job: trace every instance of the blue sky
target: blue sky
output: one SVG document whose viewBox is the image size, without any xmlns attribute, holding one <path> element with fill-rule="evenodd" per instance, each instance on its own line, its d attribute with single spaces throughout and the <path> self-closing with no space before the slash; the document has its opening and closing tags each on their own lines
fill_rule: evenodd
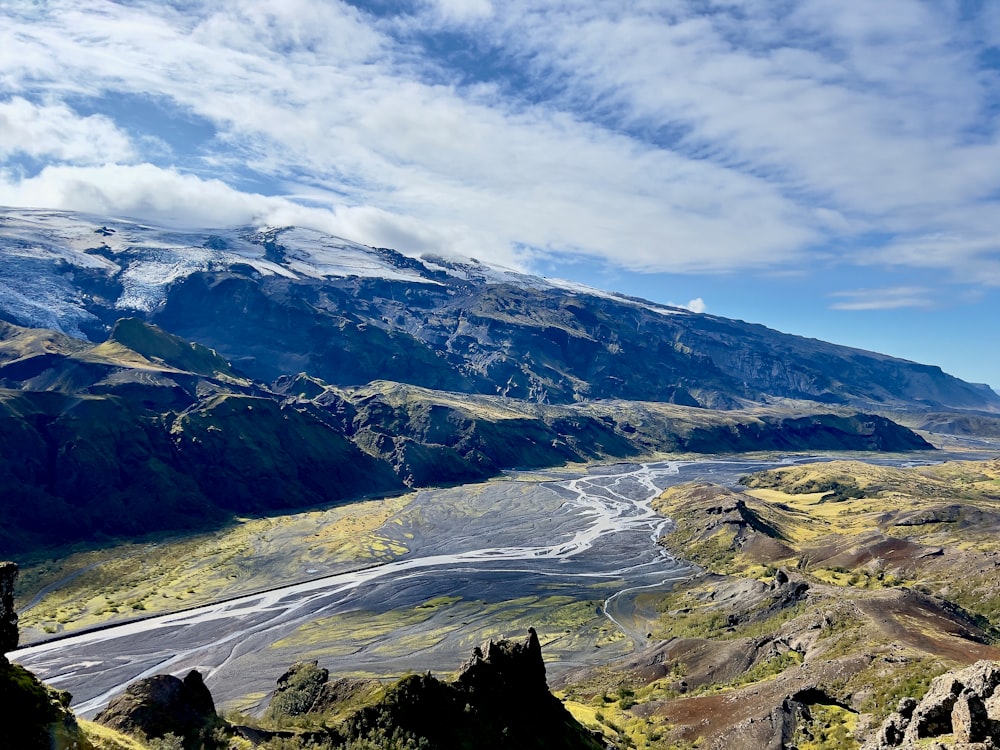
<svg viewBox="0 0 1000 750">
<path fill-rule="evenodd" d="M 460 254 L 933 364 L 963 378 L 1000 387 L 1000 28 L 1000 3 L 971 0 L 667 0 L 609 3 L 596 0 L 214 1 L 0 0 L 0 204 L 72 209 L 191 226 L 298 223 L 400 251 Z"/>
</svg>

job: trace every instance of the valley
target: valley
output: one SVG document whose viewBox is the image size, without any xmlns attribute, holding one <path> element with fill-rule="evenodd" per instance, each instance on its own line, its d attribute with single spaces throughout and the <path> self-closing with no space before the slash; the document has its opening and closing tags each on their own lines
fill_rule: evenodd
<svg viewBox="0 0 1000 750">
<path fill-rule="evenodd" d="M 714 460 L 689 460 L 513 472 L 487 483 L 416 492 L 399 498 L 361 504 L 348 523 L 348 507 L 246 522 L 247 528 L 215 536 L 218 554 L 210 554 L 208 540 L 156 544 L 108 551 L 104 560 L 84 555 L 58 569 L 26 569 L 24 589 L 44 587 L 46 580 L 65 578 L 73 564 L 87 566 L 63 588 L 51 589 L 23 615 L 30 633 L 42 635 L 52 616 L 106 597 L 112 570 L 119 590 L 143 602 L 150 617 L 125 623 L 136 611 L 87 610 L 61 626 L 65 638 L 23 648 L 12 656 L 51 683 L 74 694 L 76 710 L 90 716 L 130 681 L 145 675 L 198 668 L 219 702 L 253 711 L 270 690 L 276 675 L 295 660 L 317 659 L 335 674 L 389 678 L 415 670 L 448 671 L 480 641 L 535 626 L 545 651 L 551 677 L 621 659 L 663 637 L 657 611 L 647 603 L 697 572 L 655 542 L 670 529 L 669 521 L 649 505 L 667 488 L 697 481 L 732 487 L 742 476 L 776 466 L 792 466 L 816 460 L 817 456 L 762 456 Z M 908 465 L 940 461 L 940 453 L 879 456 L 878 463 Z M 186 581 L 197 581 L 197 588 L 176 599 L 144 591 L 143 586 L 178 592 Z M 149 566 L 136 566 L 131 580 L 124 560 L 149 557 Z M 71 629 L 99 623 L 104 627 L 74 635 Z M 168 570 L 163 560 L 188 557 Z M 253 587 L 260 593 L 234 596 Z M 197 604 L 221 596 L 219 603 Z"/>
<path fill-rule="evenodd" d="M 1000 395 L 930 366 L 459 258 L 413 257 L 294 227 L 179 230 L 69 212 L 14 209 L 0 211 L 0 428 L 0 554 L 19 563 L 20 646 L 10 657 L 66 694 L 27 690 L 92 718 L 130 684 L 198 671 L 192 683 L 236 716 L 234 723 L 268 721 L 275 681 L 288 670 L 307 681 L 327 669 L 341 690 L 354 685 L 379 706 L 350 697 L 313 717 L 288 716 L 265 731 L 324 731 L 353 711 L 366 730 L 339 735 L 361 737 L 412 697 L 463 715 L 465 661 L 484 640 L 529 656 L 533 675 L 543 661 L 558 702 L 536 678 L 526 680 L 560 727 L 571 711 L 592 741 L 653 749 L 795 747 L 821 750 L 857 747 L 908 690 L 917 695 L 935 674 L 1000 655 L 1000 593 L 995 584 L 1000 528 Z M 518 696 L 496 694 L 475 710 L 516 708 Z M 13 679 L 31 682 L 21 667 L 3 667 Z M 445 686 L 427 673 L 459 677 Z"/>
</svg>

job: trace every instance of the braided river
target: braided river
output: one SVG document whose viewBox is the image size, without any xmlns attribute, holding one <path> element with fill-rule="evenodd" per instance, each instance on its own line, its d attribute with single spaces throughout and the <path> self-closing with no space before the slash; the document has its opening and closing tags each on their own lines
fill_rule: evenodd
<svg viewBox="0 0 1000 750">
<path fill-rule="evenodd" d="M 313 579 L 204 606 L 93 630 L 21 649 L 8 655 L 50 684 L 73 693 L 73 708 L 83 716 L 92 716 L 132 680 L 159 673 L 184 674 L 193 667 L 201 671 L 218 704 L 258 710 L 284 670 L 295 661 L 314 658 L 334 675 L 396 677 L 411 672 L 454 672 L 473 647 L 486 637 L 521 636 L 529 625 L 538 629 L 550 676 L 575 667 L 604 663 L 644 645 L 649 633 L 635 610 L 636 594 L 669 586 L 698 572 L 688 564 L 669 555 L 657 542 L 672 523 L 652 510 L 651 503 L 666 487 L 682 482 L 709 481 L 730 487 L 751 471 L 830 458 L 799 456 L 769 460 L 664 461 L 510 473 L 500 480 L 475 485 L 419 491 L 404 512 L 379 530 L 408 551 L 388 563 Z M 939 454 L 864 458 L 899 465 L 939 462 Z"/>
</svg>

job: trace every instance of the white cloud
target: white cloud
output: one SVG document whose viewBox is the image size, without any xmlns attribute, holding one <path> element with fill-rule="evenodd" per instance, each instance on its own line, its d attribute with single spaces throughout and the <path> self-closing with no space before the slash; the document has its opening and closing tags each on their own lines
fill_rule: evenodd
<svg viewBox="0 0 1000 750">
<path fill-rule="evenodd" d="M 32 178 L 24 179 L 0 174 L 0 205 L 38 207 L 80 211 L 89 213 L 143 218 L 166 225 L 208 227 L 273 224 L 280 225 L 296 223 L 336 234 L 341 227 L 332 212 L 302 206 L 283 199 L 238 191 L 218 180 L 201 178 L 148 164 L 91 167 L 51 166 Z"/>
<path fill-rule="evenodd" d="M 850 311 L 891 310 L 907 308 L 930 308 L 934 306 L 934 301 L 930 298 L 931 290 L 921 287 L 894 287 L 878 289 L 864 289 L 836 292 L 828 296 L 844 300 L 830 305 L 830 309 Z"/>
<path fill-rule="evenodd" d="M 884 237 L 850 261 L 924 265 L 915 238 L 962 233 L 966 241 L 934 244 L 936 263 L 959 265 L 970 278 L 986 261 L 1000 187 L 996 73 L 978 68 L 979 41 L 968 38 L 947 6 L 892 0 L 871 7 L 823 0 L 703 4 L 687 0 L 629 3 L 427 0 L 417 30 L 332 0 L 188 2 L 175 8 L 165 2 L 53 1 L 41 6 L 0 7 L 0 88 L 36 108 L 40 122 L 53 123 L 38 147 L 41 158 L 110 167 L 94 173 L 49 170 L 21 186 L 31 196 L 125 212 L 178 216 L 192 201 L 135 196 L 108 183 L 114 164 L 154 159 L 143 144 L 156 130 L 127 137 L 109 117 L 79 118 L 59 97 L 150 96 L 211 122 L 217 137 L 172 170 L 122 172 L 139 182 L 217 195 L 221 217 L 251 213 L 266 199 L 231 187 L 249 179 L 314 186 L 331 206 L 319 215 L 364 242 L 531 264 L 549 255 L 580 253 L 635 270 L 716 271 L 801 265 L 831 239 L 853 248 L 865 234 Z M 526 91 L 503 79 L 467 84 L 442 61 L 424 58 L 418 35 L 474 32 L 467 56 L 473 69 L 481 46 L 497 70 L 509 69 L 538 88 Z M 190 183 L 181 180 L 193 166 L 202 177 Z"/>
<path fill-rule="evenodd" d="M 48 159 L 76 164 L 100 164 L 108 162 L 129 162 L 136 156 L 129 137 L 118 129 L 109 118 L 98 115 L 81 117 L 64 104 L 38 105 L 16 95 L 7 101 L 0 101 L 0 158 L 23 155 L 39 159 Z"/>
<path fill-rule="evenodd" d="M 446 21 L 452 21 L 463 22 L 488 18 L 493 15 L 493 5 L 491 0 L 430 0 L 430 5 L 441 18 Z"/>
<path fill-rule="evenodd" d="M 107 3 L 49 16 L 33 26 L 35 60 L 51 60 L 47 74 L 84 93 L 122 88 L 133 93 L 154 92 L 217 124 L 221 141 L 259 171 L 340 183 L 346 189 L 338 214 L 368 217 L 361 223 L 379 237 L 412 238 L 410 252 L 445 242 L 439 249 L 509 262 L 514 246 L 609 257 L 629 268 L 691 270 L 775 264 L 788 257 L 814 236 L 811 221 L 763 180 L 707 161 L 694 161 L 589 124 L 545 106 L 517 109 L 471 99 L 452 87 L 424 83 L 395 60 L 390 41 L 362 24 L 356 14 L 333 4 L 300 2 L 297 10 L 325 31 L 309 36 L 304 30 L 274 31 L 286 18 L 273 16 L 265 4 L 225 5 L 221 10 L 180 22 L 168 14 L 154 24 L 153 6 L 110 13 Z M 93 49 L 95 35 L 102 40 L 96 55 Z"/>
<path fill-rule="evenodd" d="M 707 309 L 707 305 L 701 297 L 697 297 L 684 304 L 680 304 L 672 302 L 666 303 L 670 306 L 688 310 L 695 313 L 704 313 Z"/>
</svg>

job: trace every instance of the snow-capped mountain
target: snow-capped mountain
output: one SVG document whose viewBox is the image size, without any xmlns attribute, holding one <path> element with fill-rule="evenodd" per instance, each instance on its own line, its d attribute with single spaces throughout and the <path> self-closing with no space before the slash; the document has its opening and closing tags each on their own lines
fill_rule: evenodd
<svg viewBox="0 0 1000 750">
<path fill-rule="evenodd" d="M 886 418 L 858 410 L 936 412 L 937 423 L 990 422 L 1000 400 L 987 388 L 964 383 L 932 367 L 788 335 L 738 321 L 688 312 L 467 260 L 409 257 L 296 227 L 182 231 L 65 212 L 6 210 L 0 216 L 0 552 L 109 535 L 138 535 L 160 529 L 199 528 L 237 513 L 275 511 L 428 485 L 482 480 L 508 468 L 646 455 L 658 451 L 712 452 L 754 450 L 909 450 L 930 448 L 921 437 Z"/>
<path fill-rule="evenodd" d="M 210 346 L 248 375 L 266 383 L 301 371 L 336 385 L 360 385 L 379 378 L 429 387 L 554 403 L 613 398 L 729 408 L 775 397 L 888 408 L 1000 410 L 1000 398 L 984 387 L 967 384 L 933 367 L 775 332 L 760 326 L 682 310 L 484 264 L 471 259 L 413 258 L 298 227 L 175 230 L 103 217 L 44 210 L 8 209 L 0 211 L 0 317 L 21 326 L 47 328 L 96 343 L 106 338 L 119 318 L 137 316 L 183 338 Z"/>
<path fill-rule="evenodd" d="M 390 250 L 377 249 L 314 230 L 295 227 L 274 227 L 177 230 L 71 212 L 27 209 L 0 209 L 0 233 L 5 272 L 0 280 L 0 310 L 7 318 L 77 336 L 84 335 L 85 324 L 97 322 L 72 268 L 88 276 L 116 281 L 122 288 L 112 307 L 127 312 L 152 312 L 165 302 L 170 285 L 191 275 L 240 265 L 262 276 L 299 281 L 341 279 L 350 277 L 438 285 L 451 278 L 479 284 L 510 284 L 533 289 L 566 289 L 628 302 L 627 298 L 565 281 L 552 281 L 471 259 L 449 259 L 434 256 L 412 259 Z M 645 303 L 647 307 L 668 315 L 680 310 Z"/>
</svg>

